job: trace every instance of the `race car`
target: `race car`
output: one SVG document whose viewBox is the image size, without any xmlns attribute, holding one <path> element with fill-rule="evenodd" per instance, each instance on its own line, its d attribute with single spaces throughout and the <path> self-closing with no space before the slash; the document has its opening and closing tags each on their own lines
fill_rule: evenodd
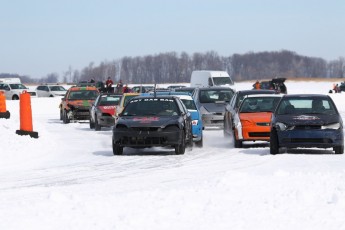
<svg viewBox="0 0 345 230">
<path fill-rule="evenodd" d="M 89 108 L 90 110 L 91 105 L 99 94 L 99 92 L 96 87 L 80 87 L 74 86 L 69 88 L 65 95 L 61 100 L 61 102 L 59 106 L 60 110 L 60 120 L 62 120 L 64 124 L 70 123 L 70 121 L 85 120 L 90 120 L 90 113 Z"/>
<path fill-rule="evenodd" d="M 118 105 L 121 99 L 122 95 L 118 94 L 110 93 L 106 93 L 104 94 L 100 94 L 92 105 L 90 109 L 90 128 L 93 129 L 93 128 L 97 131 L 101 130 L 101 127 L 110 127 L 114 125 L 115 123 L 114 117 L 113 117 L 115 113 L 115 106 Z"/>
<path fill-rule="evenodd" d="M 241 148 L 243 141 L 269 141 L 270 137 L 270 122 L 272 114 L 276 107 L 282 96 L 281 94 L 259 94 L 255 95 L 249 95 L 244 98 L 241 104 L 234 117 L 234 128 L 233 132 L 234 144 L 235 148 Z"/>
</svg>

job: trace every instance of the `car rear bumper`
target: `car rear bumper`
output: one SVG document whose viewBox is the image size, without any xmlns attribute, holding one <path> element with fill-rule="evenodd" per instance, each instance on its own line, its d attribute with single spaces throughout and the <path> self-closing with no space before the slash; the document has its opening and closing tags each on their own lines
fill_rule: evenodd
<svg viewBox="0 0 345 230">
<path fill-rule="evenodd" d="M 205 114 L 204 114 L 202 116 L 203 125 L 206 127 L 217 127 L 221 128 L 224 127 L 224 115 Z"/>
</svg>

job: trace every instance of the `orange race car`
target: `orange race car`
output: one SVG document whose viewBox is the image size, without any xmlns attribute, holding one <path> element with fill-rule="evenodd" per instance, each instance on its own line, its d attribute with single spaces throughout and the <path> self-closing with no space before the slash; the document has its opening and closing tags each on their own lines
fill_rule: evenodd
<svg viewBox="0 0 345 230">
<path fill-rule="evenodd" d="M 270 137 L 270 123 L 272 114 L 276 107 L 282 96 L 283 95 L 277 94 L 271 94 L 263 95 L 257 94 L 255 95 L 249 95 L 243 99 L 241 104 L 234 117 L 234 131 L 233 129 L 234 144 L 235 148 L 242 148 L 242 141 L 269 141 Z"/>
<path fill-rule="evenodd" d="M 98 88 L 91 86 L 82 87 L 74 86 L 69 88 L 65 95 L 61 100 L 61 102 L 59 106 L 60 110 L 60 118 L 65 124 L 71 121 L 82 120 L 90 120 L 90 114 L 89 109 L 91 105 L 99 94 Z"/>
</svg>

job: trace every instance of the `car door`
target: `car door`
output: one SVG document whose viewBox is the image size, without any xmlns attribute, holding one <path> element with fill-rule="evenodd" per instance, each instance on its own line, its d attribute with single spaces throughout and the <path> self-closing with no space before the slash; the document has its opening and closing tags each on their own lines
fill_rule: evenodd
<svg viewBox="0 0 345 230">
<path fill-rule="evenodd" d="M 185 128 L 186 131 L 189 131 L 185 133 L 187 140 L 192 139 L 192 120 L 190 112 L 187 109 L 183 103 L 180 99 L 176 99 L 176 101 L 180 111 L 182 112 L 183 121 Z"/>
</svg>

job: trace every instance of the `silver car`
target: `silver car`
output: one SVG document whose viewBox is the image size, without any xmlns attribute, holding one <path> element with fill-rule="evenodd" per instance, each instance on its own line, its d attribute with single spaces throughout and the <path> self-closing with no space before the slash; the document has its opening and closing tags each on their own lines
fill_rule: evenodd
<svg viewBox="0 0 345 230">
<path fill-rule="evenodd" d="M 193 97 L 199 110 L 201 114 L 204 127 L 214 127 L 223 128 L 224 124 L 224 117 L 225 107 L 227 103 L 231 100 L 235 92 L 232 88 L 228 87 L 204 87 L 202 88 L 196 88 L 193 93 Z"/>
<path fill-rule="evenodd" d="M 38 98 L 39 97 L 48 97 L 63 96 L 65 95 L 67 91 L 63 86 L 59 85 L 41 85 L 36 88 Z"/>
</svg>

